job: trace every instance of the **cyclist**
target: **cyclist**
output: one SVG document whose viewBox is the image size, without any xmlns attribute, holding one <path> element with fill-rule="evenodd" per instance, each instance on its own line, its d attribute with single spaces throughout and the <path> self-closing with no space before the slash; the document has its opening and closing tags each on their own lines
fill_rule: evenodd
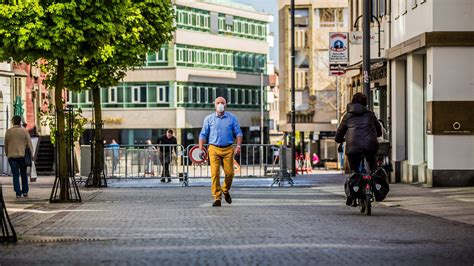
<svg viewBox="0 0 474 266">
<path fill-rule="evenodd" d="M 335 140 L 338 143 L 346 142 L 346 147 L 345 152 L 347 156 L 351 172 L 359 172 L 359 168 L 364 157 L 365 157 L 369 167 L 369 171 L 376 171 L 376 155 L 378 148 L 378 144 L 377 137 L 382 136 L 382 131 L 381 126 L 374 113 L 367 108 L 367 97 L 361 93 L 355 93 L 351 102 L 347 106 L 347 112 L 344 116 L 337 130 Z M 352 203 L 353 199 L 348 196 L 346 203 L 349 206 L 353 205 Z"/>
</svg>

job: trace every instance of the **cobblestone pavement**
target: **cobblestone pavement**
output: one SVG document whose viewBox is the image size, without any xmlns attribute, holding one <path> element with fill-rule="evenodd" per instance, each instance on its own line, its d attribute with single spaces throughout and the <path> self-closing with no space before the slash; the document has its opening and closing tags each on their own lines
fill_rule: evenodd
<svg viewBox="0 0 474 266">
<path fill-rule="evenodd" d="M 275 188 L 261 187 L 240 187 L 232 190 L 234 202 L 230 205 L 224 203 L 222 208 L 211 208 L 210 190 L 206 187 L 175 187 L 82 189 L 84 204 L 48 204 L 45 200 L 48 190 L 47 183 L 32 185 L 31 198 L 18 200 L 8 198 L 7 204 L 11 205 L 12 218 L 20 237 L 19 243 L 15 245 L 0 246 L 0 265 L 44 264 L 120 264 L 183 265 L 343 265 L 354 264 L 389 265 L 474 265 L 474 226 L 375 203 L 371 218 L 360 214 L 357 209 L 345 206 L 343 196 L 323 188 L 322 184 L 338 184 L 342 180 L 340 176 L 327 175 L 315 180 L 314 187 Z M 7 186 L 4 191 L 12 189 Z"/>
</svg>

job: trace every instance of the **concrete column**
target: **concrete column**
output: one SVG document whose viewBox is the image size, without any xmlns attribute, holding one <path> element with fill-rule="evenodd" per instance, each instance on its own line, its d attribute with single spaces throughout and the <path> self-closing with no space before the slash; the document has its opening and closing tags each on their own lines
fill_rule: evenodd
<svg viewBox="0 0 474 266">
<path fill-rule="evenodd" d="M 405 105 L 406 107 L 405 98 L 406 72 L 405 69 L 405 61 L 401 60 L 395 60 L 390 62 L 391 64 L 391 81 L 390 88 L 392 97 L 391 98 L 392 115 L 391 126 L 392 159 L 394 167 L 394 171 L 391 178 L 391 182 L 400 182 L 402 179 L 402 163 L 406 158 L 406 148 L 405 129 L 406 125 L 405 116 Z"/>
<path fill-rule="evenodd" d="M 424 163 L 424 104 L 423 91 L 424 89 L 423 56 L 411 54 L 407 58 L 407 78 L 406 104 L 407 110 L 407 147 L 408 169 L 408 182 L 412 182 L 423 181 L 423 175 L 418 176 L 418 169 L 420 165 Z"/>
</svg>

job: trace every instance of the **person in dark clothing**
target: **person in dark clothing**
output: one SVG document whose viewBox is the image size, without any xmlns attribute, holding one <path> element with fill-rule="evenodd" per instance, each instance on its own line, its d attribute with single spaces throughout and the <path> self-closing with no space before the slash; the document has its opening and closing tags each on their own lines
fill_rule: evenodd
<svg viewBox="0 0 474 266">
<path fill-rule="evenodd" d="M 159 145 L 160 155 L 160 159 L 162 163 L 163 167 L 161 182 L 166 182 L 166 178 L 167 178 L 167 182 L 171 182 L 171 180 L 170 169 L 169 169 L 172 158 L 172 153 L 175 152 L 176 154 L 176 149 L 177 141 L 175 137 L 173 135 L 173 130 L 169 129 L 168 129 L 166 134 L 160 137 L 157 142 L 160 146 Z M 170 145 L 174 145 L 175 146 L 170 146 Z"/>
<path fill-rule="evenodd" d="M 347 112 L 343 118 L 337 130 L 335 140 L 338 143 L 346 142 L 346 151 L 351 169 L 351 171 L 355 172 L 359 171 L 359 166 L 362 161 L 362 157 L 364 156 L 369 166 L 370 171 L 375 170 L 376 166 L 376 155 L 378 148 L 378 144 L 377 137 L 382 136 L 382 131 L 381 126 L 373 112 L 367 109 L 367 99 L 365 95 L 361 93 L 356 93 L 353 97 L 351 102 L 347 107 Z"/>
<path fill-rule="evenodd" d="M 353 97 L 351 103 L 347 105 L 347 112 L 343 118 L 337 130 L 335 140 L 338 143 L 346 142 L 346 150 L 345 152 L 348 158 L 351 172 L 359 172 L 359 168 L 362 162 L 364 156 L 369 166 L 369 171 L 376 171 L 376 155 L 378 148 L 378 144 L 377 137 L 382 136 L 382 131 L 381 126 L 374 113 L 367 109 L 367 99 L 365 95 L 361 93 L 356 93 Z M 352 200 L 349 196 L 346 203 L 348 205 L 352 205 Z"/>
</svg>

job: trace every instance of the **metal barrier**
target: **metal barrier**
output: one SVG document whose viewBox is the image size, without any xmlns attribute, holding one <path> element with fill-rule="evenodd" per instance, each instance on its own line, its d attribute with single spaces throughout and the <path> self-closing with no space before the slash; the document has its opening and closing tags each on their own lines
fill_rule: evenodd
<svg viewBox="0 0 474 266">
<path fill-rule="evenodd" d="M 105 175 L 109 178 L 169 178 L 174 179 L 182 177 L 185 169 L 184 160 L 185 148 L 181 145 L 122 145 L 115 147 L 108 147 L 104 149 L 105 165 Z"/>
<path fill-rule="evenodd" d="M 234 156 L 234 170 L 235 178 L 273 178 L 280 170 L 279 156 L 280 152 L 280 147 L 278 146 L 267 144 L 262 145 L 256 144 L 241 144 L 241 153 Z M 204 164 L 198 165 L 194 165 L 189 158 L 189 152 L 193 147 L 198 146 L 197 144 L 187 146 L 185 160 L 186 158 L 186 177 L 183 181 L 184 185 L 188 185 L 189 180 L 195 178 L 211 178 L 209 159 Z M 209 145 L 205 145 L 207 149 Z M 221 173 L 224 171 L 221 168 Z"/>
<path fill-rule="evenodd" d="M 8 159 L 5 153 L 5 149 L 4 145 L 0 145 L 0 160 L 1 158 L 0 167 L 0 174 L 7 175 L 11 174 L 10 173 L 10 167 L 9 169 Z"/>
</svg>

